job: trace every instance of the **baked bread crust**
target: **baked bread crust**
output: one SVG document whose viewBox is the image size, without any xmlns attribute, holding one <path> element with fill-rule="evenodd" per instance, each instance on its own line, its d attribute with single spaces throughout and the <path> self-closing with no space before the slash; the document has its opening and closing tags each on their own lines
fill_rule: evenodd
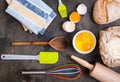
<svg viewBox="0 0 120 82">
<path fill-rule="evenodd" d="M 106 24 L 114 21 L 119 19 L 120 17 L 120 0 L 97 0 L 94 6 L 93 13 L 93 17 L 94 21 L 98 24 Z"/>
<path fill-rule="evenodd" d="M 103 63 L 110 67 L 115 67 L 120 66 L 120 26 L 112 26 L 114 27 L 110 27 L 107 29 L 100 31 L 100 35 L 99 44 L 100 55 L 103 61 Z"/>
<path fill-rule="evenodd" d="M 93 16 L 94 20 L 97 24 L 102 24 L 106 23 L 107 19 L 107 15 L 106 8 L 107 2 L 103 0 L 97 0 L 94 6 L 93 12 Z"/>
</svg>

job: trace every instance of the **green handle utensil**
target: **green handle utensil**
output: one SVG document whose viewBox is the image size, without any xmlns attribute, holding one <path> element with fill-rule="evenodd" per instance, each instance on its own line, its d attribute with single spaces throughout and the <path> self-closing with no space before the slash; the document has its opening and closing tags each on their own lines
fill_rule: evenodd
<svg viewBox="0 0 120 82">
<path fill-rule="evenodd" d="M 61 17 L 62 18 L 63 18 L 67 17 L 67 9 L 65 5 L 63 4 L 61 0 L 58 0 L 59 4 L 58 7 L 58 11 Z"/>
<path fill-rule="evenodd" d="M 39 55 L 34 56 L 30 55 L 21 55 L 7 54 L 2 54 L 1 57 L 2 60 L 38 60 L 40 64 L 55 64 L 58 60 L 58 52 L 39 52 Z"/>
</svg>

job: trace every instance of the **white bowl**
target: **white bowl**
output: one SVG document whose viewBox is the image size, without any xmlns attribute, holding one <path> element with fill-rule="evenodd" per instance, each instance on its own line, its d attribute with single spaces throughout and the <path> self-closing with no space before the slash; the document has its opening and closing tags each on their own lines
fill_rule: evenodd
<svg viewBox="0 0 120 82">
<path fill-rule="evenodd" d="M 75 29 L 75 24 L 74 23 L 70 21 L 65 21 L 67 22 L 64 22 L 62 26 L 63 30 L 69 33 L 74 31 Z"/>
<path fill-rule="evenodd" d="M 78 32 L 74 35 L 72 43 L 75 50 L 80 53 L 83 54 L 87 54 L 93 51 L 96 45 L 96 38 L 93 33 L 87 30 L 83 30 Z M 86 51 L 82 51 L 78 49 L 77 48 L 75 44 L 75 40 L 77 35 L 81 33 L 84 33 L 82 32 L 87 32 L 93 36 L 94 41 L 94 45 L 93 46 L 90 50 Z"/>
</svg>

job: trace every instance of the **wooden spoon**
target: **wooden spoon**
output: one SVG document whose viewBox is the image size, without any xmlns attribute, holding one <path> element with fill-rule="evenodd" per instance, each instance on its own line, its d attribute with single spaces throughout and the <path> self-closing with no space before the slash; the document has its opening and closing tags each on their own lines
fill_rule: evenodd
<svg viewBox="0 0 120 82">
<path fill-rule="evenodd" d="M 59 51 L 62 51 L 66 49 L 64 48 L 66 48 L 68 44 L 67 43 L 67 39 L 65 37 L 59 36 L 61 37 L 56 37 L 52 39 L 48 42 L 14 42 L 10 43 L 13 45 L 11 46 L 17 46 L 30 45 L 48 45 L 55 49 Z"/>
</svg>

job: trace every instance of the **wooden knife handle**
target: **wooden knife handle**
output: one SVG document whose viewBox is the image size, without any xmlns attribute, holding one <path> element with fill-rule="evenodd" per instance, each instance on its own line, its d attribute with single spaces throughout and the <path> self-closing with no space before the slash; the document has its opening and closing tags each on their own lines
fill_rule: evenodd
<svg viewBox="0 0 120 82">
<path fill-rule="evenodd" d="M 12 42 L 11 45 L 14 46 L 18 46 L 31 45 L 48 45 L 50 43 L 46 42 Z"/>
</svg>

